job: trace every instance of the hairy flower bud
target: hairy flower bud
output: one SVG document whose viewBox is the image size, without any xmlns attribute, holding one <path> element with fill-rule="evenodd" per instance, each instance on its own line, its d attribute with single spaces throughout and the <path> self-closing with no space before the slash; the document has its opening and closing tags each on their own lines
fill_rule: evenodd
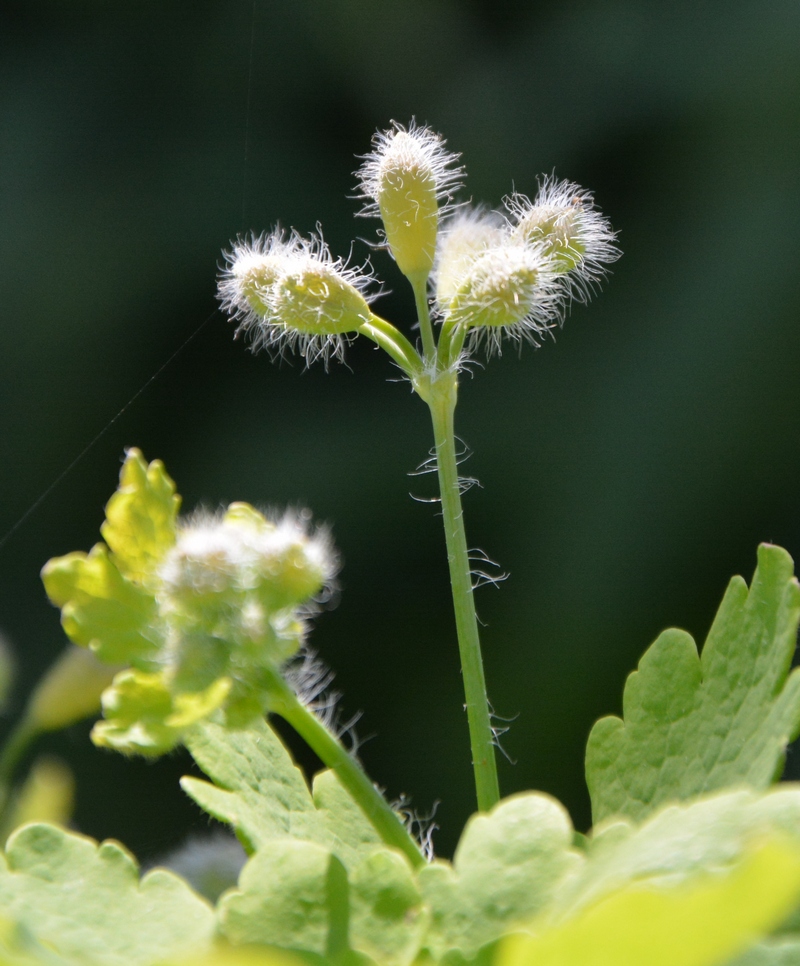
<svg viewBox="0 0 800 966">
<path fill-rule="evenodd" d="M 440 202 L 449 200 L 462 173 L 461 169 L 454 166 L 458 156 L 445 150 L 443 139 L 428 128 L 418 126 L 413 122 L 406 128 L 395 122 L 390 130 L 377 133 L 373 140 L 373 151 L 364 158 L 364 163 L 357 173 L 363 197 L 369 200 L 361 215 L 379 215 L 383 222 L 386 241 L 399 268 L 407 277 L 428 275 L 433 267 L 440 212 Z"/>
<path fill-rule="evenodd" d="M 369 306 L 361 292 L 333 265 L 309 257 L 302 262 L 291 263 L 275 282 L 272 291 L 272 303 L 276 323 L 305 336 L 322 337 L 335 336 L 355 331 L 370 318 Z"/>
<path fill-rule="evenodd" d="M 480 210 L 462 210 L 446 223 L 438 242 L 434 274 L 436 301 L 441 306 L 446 306 L 456 295 L 464 278 L 477 258 L 488 249 L 502 245 L 505 240 L 502 217 L 497 213 Z"/>
<path fill-rule="evenodd" d="M 560 317 L 561 295 L 547 258 L 538 247 L 504 241 L 500 244 L 479 251 L 471 258 L 463 257 L 461 273 L 448 278 L 446 287 L 449 297 L 438 301 L 439 309 L 446 322 L 466 328 L 474 339 L 485 338 L 490 349 L 499 350 L 502 336 L 518 341 L 523 338 L 536 343 L 538 335 L 546 331 Z"/>
<path fill-rule="evenodd" d="M 524 195 L 514 193 L 505 202 L 510 215 L 510 236 L 520 242 L 538 245 L 551 260 L 552 270 L 561 275 L 570 295 L 584 301 L 588 298 L 592 287 L 600 282 L 606 272 L 605 265 L 616 260 L 621 253 L 614 243 L 616 236 L 605 217 L 596 209 L 592 194 L 571 182 L 545 178 L 533 203 Z"/>
<path fill-rule="evenodd" d="M 309 514 L 287 514 L 280 520 L 269 520 L 246 503 L 233 504 L 224 516 L 199 516 L 179 530 L 177 542 L 165 559 L 160 571 L 159 608 L 168 633 L 164 664 L 164 681 L 174 695 L 206 693 L 215 681 L 228 680 L 232 686 L 224 701 L 228 721 L 244 721 L 267 708 L 269 699 L 263 673 L 280 668 L 300 647 L 305 637 L 305 616 L 314 600 L 332 585 L 337 563 L 326 532 L 308 533 Z"/>
<path fill-rule="evenodd" d="M 197 681 L 198 664 L 213 669 L 216 674 L 228 673 L 230 663 L 265 662 L 278 666 L 295 652 L 302 639 L 303 625 L 296 612 L 332 583 L 337 564 L 326 533 L 308 534 L 308 514 L 287 514 L 280 520 L 271 522 L 247 504 L 233 504 L 224 517 L 199 517 L 179 530 L 177 542 L 167 555 L 159 572 L 163 584 L 158 603 L 171 632 L 173 661 L 177 660 L 184 674 Z"/>
<path fill-rule="evenodd" d="M 366 291 L 373 279 L 364 269 L 351 268 L 341 259 L 334 258 L 320 233 L 305 239 L 295 232 L 287 236 L 278 228 L 273 233 L 235 242 L 232 251 L 224 253 L 227 264 L 219 279 L 218 294 L 223 310 L 240 322 L 236 335 L 244 332 L 252 337 L 254 350 L 296 348 L 308 362 L 342 355 L 345 335 L 355 333 L 371 316 Z"/>
</svg>

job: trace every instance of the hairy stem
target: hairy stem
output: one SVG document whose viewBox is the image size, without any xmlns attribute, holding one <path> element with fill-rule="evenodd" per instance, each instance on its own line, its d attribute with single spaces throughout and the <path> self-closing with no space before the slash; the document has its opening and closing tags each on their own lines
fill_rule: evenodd
<svg viewBox="0 0 800 966">
<path fill-rule="evenodd" d="M 378 833 L 384 843 L 403 852 L 415 867 L 423 866 L 425 860 L 417 844 L 410 835 L 397 815 L 372 783 L 353 756 L 348 753 L 341 743 L 310 710 L 301 703 L 278 673 L 271 675 L 270 690 L 274 701 L 273 710 L 289 723 L 327 766 L 333 770 Z"/>
<path fill-rule="evenodd" d="M 479 811 L 488 811 L 500 800 L 494 745 L 481 651 L 459 485 L 454 428 L 454 413 L 457 395 L 457 383 L 455 373 L 444 373 L 432 384 L 429 402 L 433 423 L 442 510 L 464 686 L 478 804 Z"/>
</svg>

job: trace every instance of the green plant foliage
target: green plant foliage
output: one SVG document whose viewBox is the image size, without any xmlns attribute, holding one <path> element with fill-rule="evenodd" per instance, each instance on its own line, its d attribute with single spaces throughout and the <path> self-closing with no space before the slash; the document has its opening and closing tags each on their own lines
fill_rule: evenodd
<svg viewBox="0 0 800 966">
<path fill-rule="evenodd" d="M 91 649 L 99 659 L 108 664 L 141 663 L 154 656 L 162 644 L 154 630 L 157 607 L 152 595 L 122 574 L 105 546 L 98 543 L 88 554 L 76 552 L 49 561 L 41 573 L 45 588 L 52 602 L 62 610 L 62 625 L 67 635 L 74 643 Z"/>
<path fill-rule="evenodd" d="M 346 948 L 364 953 L 389 966 L 410 963 L 420 948 L 426 925 L 421 896 L 407 861 L 398 853 L 382 848 L 378 837 L 333 773 L 325 770 L 316 776 L 311 794 L 303 776 L 270 726 L 262 722 L 238 733 L 206 721 L 188 734 L 187 744 L 199 765 L 215 780 L 215 785 L 188 777 L 181 781 L 186 792 L 214 817 L 231 823 L 254 855 L 242 873 L 238 889 L 225 895 L 220 906 L 221 932 L 233 943 L 261 943 L 330 956 Z"/>
<path fill-rule="evenodd" d="M 127 851 L 114 842 L 100 843 L 47 824 L 28 825 L 10 837 L 0 875 L 0 906 L 4 916 L 25 928 L 36 940 L 56 952 L 65 962 L 101 966 L 143 966 L 168 957 L 181 958 L 209 950 L 214 928 L 213 910 L 178 877 L 164 870 L 155 870 L 139 880 L 137 864 Z"/>
<path fill-rule="evenodd" d="M 309 533 L 304 515 L 287 513 L 280 521 L 270 520 L 246 503 L 232 504 L 225 515 L 199 515 L 192 524 L 178 524 L 179 497 L 160 460 L 147 464 L 139 450 L 129 449 L 121 471 L 119 486 L 108 502 L 101 531 L 108 544 L 97 544 L 89 554 L 78 552 L 48 561 L 41 574 L 50 600 L 61 609 L 63 628 L 75 643 L 91 649 L 102 662 L 117 666 L 130 665 L 103 694 L 102 706 L 106 719 L 91 733 L 95 742 L 127 754 L 160 755 L 176 747 L 189 726 L 225 704 L 226 724 L 239 728 L 271 707 L 266 668 L 286 662 L 302 645 L 310 603 L 334 577 L 337 562 L 325 532 Z"/>
<path fill-rule="evenodd" d="M 700 874 L 678 885 L 668 879 L 655 884 L 635 881 L 561 922 L 532 924 L 530 936 L 512 937 L 502 945 L 497 966 L 659 966 L 709 966 L 721 964 L 749 946 L 758 935 L 778 924 L 796 901 L 800 888 L 800 853 L 796 843 L 787 844 L 784 839 L 769 839 L 724 874 Z"/>
<path fill-rule="evenodd" d="M 800 961 L 800 937 L 782 938 L 771 940 L 756 944 L 730 964 L 730 966 L 796 966 Z"/>
<path fill-rule="evenodd" d="M 262 944 L 332 956 L 346 948 L 348 931 L 348 894 L 347 875 L 340 861 L 326 849 L 314 843 L 287 838 L 273 843 L 250 860 L 241 874 L 239 888 L 224 895 L 220 901 L 219 916 L 222 933 L 234 944 Z"/>
<path fill-rule="evenodd" d="M 748 789 L 717 793 L 690 802 L 666 805 L 639 826 L 626 822 L 615 822 L 599 829 L 590 840 L 586 861 L 579 874 L 564 883 L 554 907 L 568 911 L 589 904 L 635 881 L 667 879 L 677 882 L 710 870 L 728 867 L 765 838 L 780 835 L 800 842 L 800 787 L 785 784 L 762 794 Z"/>
<path fill-rule="evenodd" d="M 800 786 L 767 789 L 778 775 L 787 744 L 800 731 L 800 671 L 788 674 L 800 615 L 800 591 L 789 555 L 763 544 L 752 586 L 732 580 L 701 655 L 688 633 L 669 629 L 654 642 L 625 686 L 623 718 L 605 718 L 591 731 L 586 760 L 596 828 L 578 836 L 564 807 L 547 795 L 529 791 L 501 800 L 495 757 L 497 735 L 488 701 L 473 594 L 475 574 L 464 523 L 455 429 L 459 374 L 479 350 L 498 351 L 507 340 L 535 344 L 599 283 L 619 252 L 609 223 L 580 186 L 545 177 L 534 201 L 516 192 L 505 199 L 505 212 L 462 209 L 437 238 L 463 171 L 438 134 L 414 122 L 378 132 L 358 174 L 365 210 L 384 219 L 384 238 L 414 290 L 421 353 L 402 331 L 370 309 L 376 277 L 333 254 L 319 231 L 308 238 L 276 228 L 269 235 L 240 237 L 225 258 L 218 291 L 221 304 L 258 347 L 299 352 L 307 361 L 341 359 L 348 341 L 362 335 L 385 350 L 430 410 L 479 814 L 468 821 L 452 862 L 426 859 L 397 806 L 390 805 L 320 711 L 329 675 L 303 647 L 312 614 L 335 588 L 340 561 L 327 533 L 303 510 L 269 518 L 245 503 L 178 521 L 179 497 L 162 464 L 129 450 L 101 530 L 105 543 L 47 563 L 42 578 L 70 639 L 119 668 L 101 700 L 104 717 L 93 729 L 94 743 L 129 754 L 162 755 L 183 742 L 210 780 L 185 777 L 181 786 L 208 814 L 232 826 L 249 855 L 236 854 L 215 910 L 174 874 L 156 870 L 142 878 L 126 850 L 43 824 L 29 824 L 10 836 L 0 873 L 0 966 L 268 966 L 297 961 L 322 966 L 733 966 L 800 966 Z M 0 753 L 0 819 L 13 818 L 14 772 L 37 732 L 71 722 L 98 700 L 97 670 L 68 657 L 66 670 L 50 675 Z M 327 766 L 310 786 L 265 715 L 279 715 Z M 186 874 L 197 872 L 200 848 L 181 849 Z M 407 222 L 423 205 L 424 231 Z"/>
<path fill-rule="evenodd" d="M 347 952 L 364 953 L 385 966 L 406 966 L 415 959 L 424 936 L 428 918 L 408 861 L 397 853 L 378 847 L 351 870 L 350 876 L 336 856 L 322 846 L 292 839 L 276 841 L 254 855 L 241 874 L 239 888 L 228 892 L 219 903 L 220 932 L 234 944 L 261 944 L 336 958 Z"/>
<path fill-rule="evenodd" d="M 555 799 L 533 792 L 511 796 L 468 822 L 451 864 L 440 859 L 416 869 L 407 855 L 386 846 L 369 815 L 376 802 L 329 771 L 318 774 L 311 789 L 275 731 L 259 714 L 258 688 L 267 688 L 280 712 L 309 714 L 271 669 L 233 681 L 211 651 L 196 652 L 176 689 L 174 667 L 149 671 L 144 646 L 159 641 L 158 561 L 174 546 L 177 497 L 160 464 L 148 464 L 130 453 L 103 532 L 110 545 L 50 562 L 44 579 L 74 637 L 106 657 L 112 653 L 135 664 L 117 674 L 102 698 L 105 717 L 93 730 L 94 742 L 128 753 L 159 755 L 183 741 L 211 781 L 185 777 L 181 786 L 210 815 L 233 826 L 251 856 L 236 887 L 221 896 L 216 915 L 178 879 L 155 872 L 138 884 L 135 866 L 125 852 L 38 824 L 11 839 L 6 883 L 11 920 L 72 963 L 79 941 L 54 923 L 67 896 L 82 908 L 73 922 L 76 936 L 89 928 L 91 961 L 147 963 L 196 947 L 203 955 L 213 928 L 233 946 L 265 946 L 335 963 L 408 966 L 422 958 L 452 966 L 475 960 L 485 966 L 646 964 L 644 935 L 667 936 L 685 919 L 683 946 L 671 948 L 672 961 L 707 966 L 740 953 L 784 919 L 800 891 L 800 790 L 789 786 L 765 792 L 800 717 L 800 684 L 787 672 L 800 611 L 800 593 L 786 552 L 764 545 L 750 592 L 741 580 L 732 581 L 700 659 L 691 637 L 677 630 L 660 635 L 625 688 L 625 720 L 604 719 L 591 734 L 587 764 L 596 813 L 607 817 L 577 849 L 571 819 Z M 165 938 L 148 923 L 146 943 L 135 934 L 135 906 L 126 933 L 104 909 L 103 889 L 117 888 L 106 873 L 120 866 L 144 903 L 157 885 L 178 895 L 163 902 Z M 783 939 L 762 942 L 752 953 L 756 966 L 784 966 L 796 941 L 790 919 Z M 255 710 L 236 719 L 229 699 L 232 687 L 253 691 Z M 201 622 L 192 633 L 227 649 Z M 518 929 L 533 930 L 533 938 L 510 943 L 504 938 Z M 301 719 L 299 733 L 313 735 L 323 725 Z M 70 871 L 90 894 L 72 896 Z M 698 798 L 697 793 L 738 784 L 746 787 Z M 721 907 L 748 911 L 731 922 Z M 237 505 L 244 526 L 256 510 Z M 83 876 L 81 868 L 92 863 L 102 871 Z M 713 928 L 700 929 L 702 917 L 713 919 Z M 209 686 L 189 691 L 189 680 Z M 749 901 L 758 883 L 760 902 Z"/>
<path fill-rule="evenodd" d="M 172 961 L 168 966 L 302 966 L 306 960 L 279 950 L 262 947 L 228 947 L 221 945 L 210 954 L 202 957 L 193 957 L 178 962 Z M 167 966 L 165 963 L 158 966 Z M 342 961 L 341 966 L 346 966 Z"/>
<path fill-rule="evenodd" d="M 128 669 L 116 675 L 112 684 L 103 694 L 105 719 L 97 722 L 92 731 L 92 739 L 97 745 L 114 749 L 126 754 L 134 753 L 154 757 L 170 751 L 180 742 L 185 729 L 205 717 L 223 703 L 230 689 L 230 679 L 219 678 L 202 692 L 172 694 L 164 682 L 162 675 Z"/>
<path fill-rule="evenodd" d="M 414 960 L 426 935 L 429 916 L 407 860 L 395 852 L 382 848 L 369 854 L 350 874 L 350 935 L 353 948 L 385 966 L 406 966 Z"/>
<path fill-rule="evenodd" d="M 181 779 L 182 788 L 210 815 L 233 826 L 246 849 L 253 853 L 280 839 L 291 838 L 316 844 L 332 851 L 349 868 L 380 843 L 379 837 L 332 773 L 324 772 L 315 779 L 313 796 L 302 773 L 268 723 L 256 720 L 245 730 L 232 731 L 212 722 L 204 722 L 190 731 L 185 741 L 196 762 L 215 784 L 189 777 Z"/>
<path fill-rule="evenodd" d="M 786 918 L 800 895 L 800 789 L 790 785 L 764 792 L 797 717 L 796 678 L 785 679 L 800 606 L 790 558 L 776 547 L 762 547 L 751 591 L 738 580 L 731 584 L 700 660 L 689 636 L 673 630 L 660 637 L 626 687 L 626 721 L 611 725 L 625 739 L 616 766 L 633 788 L 650 779 L 659 761 L 674 783 L 658 782 L 647 807 L 617 809 L 576 847 L 574 829 L 562 805 L 546 795 L 526 792 L 504 800 L 468 822 L 451 864 L 440 859 L 415 870 L 406 855 L 387 847 L 334 772 L 321 772 L 310 787 L 274 730 L 260 717 L 235 727 L 219 711 L 231 679 L 217 678 L 205 692 L 172 692 L 161 676 L 132 668 L 120 672 L 103 699 L 107 718 L 94 727 L 97 743 L 157 754 L 183 740 L 211 781 L 183 778 L 185 791 L 212 816 L 232 825 L 251 855 L 237 886 L 221 896 L 216 915 L 176 877 L 154 872 L 138 883 L 135 864 L 118 846 L 96 844 L 48 826 L 31 826 L 12 837 L 0 894 L 12 920 L 71 964 L 85 946 L 93 962 L 147 964 L 196 948 L 203 955 L 213 930 L 234 946 L 269 947 L 332 963 L 407 966 L 422 959 L 454 966 L 473 960 L 484 966 L 650 966 L 669 963 L 712 966 L 741 953 L 743 966 L 787 966 L 797 949 L 794 918 Z M 129 890 L 149 909 L 156 900 L 164 918 L 136 931 L 136 897 L 126 904 L 126 928 L 118 927 L 103 892 Z M 675 783 L 681 753 L 695 782 L 752 785 L 694 798 L 690 781 Z M 716 757 L 709 767 L 691 727 L 709 741 L 717 735 Z M 58 918 L 68 900 L 79 910 L 67 931 Z M 785 920 L 783 937 L 755 943 Z M 718 733 L 725 729 L 739 742 L 731 749 Z M 133 514 L 130 502 L 118 501 L 116 512 Z M 509 940 L 508 935 L 522 928 L 529 938 Z M 589 761 L 598 746 L 597 730 L 590 743 Z M 76 896 L 72 879 L 80 879 L 84 892 Z M 756 748 L 742 751 L 749 735 Z"/>
<path fill-rule="evenodd" d="M 611 716 L 597 722 L 591 732 L 586 753 L 586 769 L 595 823 L 615 814 L 640 819 L 667 800 L 681 799 L 742 783 L 765 789 L 781 770 L 787 745 L 800 730 L 800 670 L 786 677 L 795 647 L 800 608 L 800 587 L 793 575 L 793 561 L 783 549 L 765 544 L 759 548 L 758 565 L 749 591 L 742 577 L 732 578 L 699 658 L 692 636 L 676 629 L 663 632 L 645 654 L 625 685 L 622 719 Z"/>
<path fill-rule="evenodd" d="M 305 960 L 280 950 L 262 947 L 234 947 L 219 945 L 214 948 L 211 953 L 201 956 L 195 956 L 167 962 L 160 961 L 158 966 L 303 966 Z M 345 966 L 341 959 L 340 966 Z"/>
<path fill-rule="evenodd" d="M 130 449 L 120 474 L 120 485 L 106 505 L 106 518 L 101 528 L 101 534 L 114 555 L 115 562 L 124 575 L 135 582 L 143 583 L 147 581 L 167 551 L 175 543 L 177 515 L 181 502 L 172 479 L 168 476 L 161 460 L 155 460 L 148 465 L 139 450 Z"/>
<path fill-rule="evenodd" d="M 496 939 L 509 929 L 530 919 L 549 902 L 556 888 L 568 877 L 575 874 L 583 861 L 582 856 L 571 848 L 573 829 L 567 813 L 559 803 L 545 795 L 527 793 L 504 800 L 488 814 L 474 816 L 467 825 L 460 841 L 452 864 L 436 861 L 419 873 L 420 888 L 431 909 L 432 921 L 427 943 L 436 958 L 455 948 L 467 956 L 473 956 L 481 946 Z"/>
<path fill-rule="evenodd" d="M 164 643 L 157 618 L 157 604 L 151 587 L 154 571 L 164 554 L 174 542 L 177 512 L 180 504 L 173 482 L 159 460 L 147 465 L 139 449 L 129 449 L 120 474 L 120 485 L 106 505 L 106 519 L 100 529 L 107 545 L 97 544 L 89 554 L 77 552 L 49 561 L 42 570 L 42 578 L 50 600 L 62 610 L 62 626 L 72 642 L 92 649 L 99 659 L 109 664 L 136 664 L 146 669 Z"/>
<path fill-rule="evenodd" d="M 792 836 L 797 844 L 800 825 L 800 789 L 787 785 L 764 794 L 746 790 L 717 794 L 688 803 L 666 806 L 640 826 L 619 821 L 605 827 L 589 839 L 586 852 L 573 850 L 571 825 L 561 806 L 544 795 L 527 794 L 505 799 L 490 815 L 473 817 L 466 827 L 452 865 L 438 860 L 421 871 L 418 877 L 423 896 L 431 911 L 431 927 L 423 943 L 436 959 L 454 950 L 470 959 L 482 947 L 543 913 L 555 917 L 572 916 L 578 911 L 630 887 L 632 883 L 689 882 L 711 870 L 727 870 L 767 837 Z"/>
<path fill-rule="evenodd" d="M 583 853 L 571 848 L 572 828 L 560 805 L 544 795 L 524 794 L 503 801 L 488 815 L 474 817 L 466 828 L 452 866 L 439 860 L 415 874 L 400 854 L 374 845 L 346 868 L 326 846 L 288 835 L 265 840 L 243 871 L 238 888 L 224 895 L 219 908 L 220 930 L 233 944 L 261 944 L 332 957 L 349 949 L 388 966 L 407 966 L 423 951 L 435 961 L 453 962 L 491 954 L 490 944 L 533 921 L 546 940 L 544 952 L 555 961 L 568 949 L 567 966 L 583 966 L 581 944 L 600 942 L 606 927 L 620 935 L 619 962 L 650 963 L 636 952 L 648 930 L 677 929 L 688 906 L 716 918 L 705 943 L 686 940 L 698 964 L 716 962 L 747 947 L 748 941 L 783 921 L 800 894 L 800 790 L 788 786 L 763 794 L 746 790 L 718 794 L 689 803 L 667 806 L 639 827 L 621 821 L 600 830 Z M 716 909 L 726 903 L 747 905 L 754 890 L 760 890 L 761 903 L 749 906 L 751 915 L 731 924 Z M 620 934 L 617 927 L 629 915 L 637 915 L 644 925 Z M 538 963 L 539 953 L 526 952 L 507 964 L 515 966 L 527 957 Z"/>
</svg>

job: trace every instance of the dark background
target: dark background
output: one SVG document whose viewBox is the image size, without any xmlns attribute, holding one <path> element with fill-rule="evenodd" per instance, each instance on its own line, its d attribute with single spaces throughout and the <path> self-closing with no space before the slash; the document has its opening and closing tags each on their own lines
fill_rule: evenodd
<svg viewBox="0 0 800 966">
<path fill-rule="evenodd" d="M 375 238 L 376 223 L 354 219 L 354 155 L 367 151 L 373 130 L 414 117 L 444 134 L 469 169 L 465 196 L 496 205 L 511 188 L 534 193 L 538 174 L 554 171 L 591 189 L 619 233 L 624 255 L 594 303 L 575 308 L 555 344 L 496 359 L 464 382 L 457 429 L 475 454 L 465 470 L 484 484 L 466 496 L 469 538 L 512 574 L 504 585 L 478 592 L 490 693 L 497 713 L 515 718 L 504 740 L 503 791 L 540 788 L 564 800 L 581 829 L 590 821 L 581 763 L 588 729 L 600 714 L 619 711 L 623 680 L 657 632 L 674 623 L 703 639 L 730 574 L 752 575 L 757 542 L 770 539 L 800 554 L 800 406 L 800 6 L 796 1 L 598 0 L 522 3 L 505 0 L 140 0 L 135 4 L 11 0 L 0 28 L 0 534 L 5 533 L 69 463 L 186 340 L 193 337 L 0 549 L 0 626 L 20 657 L 16 713 L 35 678 L 64 644 L 57 613 L 44 598 L 37 571 L 49 557 L 93 545 L 127 445 L 164 460 L 189 508 L 245 500 L 261 505 L 305 504 L 331 525 L 345 562 L 339 608 L 321 617 L 311 640 L 336 673 L 346 713 L 362 709 L 363 760 L 392 798 L 406 792 L 422 812 L 438 801 L 436 845 L 446 855 L 472 806 L 471 773 L 441 529 L 434 507 L 409 498 L 434 494 L 432 478 L 408 478 L 431 444 L 426 412 L 382 354 L 358 343 L 330 373 L 251 356 L 223 318 L 215 312 L 215 276 L 221 249 L 239 232 L 282 224 L 308 232 L 319 219 L 335 251 L 346 254 L 354 237 Z M 191 764 L 180 754 L 151 765 L 93 749 L 82 724 L 44 744 L 70 760 L 78 777 L 77 828 L 96 837 L 116 836 L 147 860 L 206 822 L 176 785 Z M 380 306 L 385 314 L 408 327 L 413 303 L 389 256 L 376 253 L 373 262 L 393 292 Z"/>
</svg>

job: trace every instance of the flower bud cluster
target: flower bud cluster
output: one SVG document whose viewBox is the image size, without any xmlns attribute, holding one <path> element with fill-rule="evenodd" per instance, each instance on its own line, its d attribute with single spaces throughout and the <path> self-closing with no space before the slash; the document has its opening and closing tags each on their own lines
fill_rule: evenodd
<svg viewBox="0 0 800 966">
<path fill-rule="evenodd" d="M 374 136 L 372 149 L 357 172 L 359 196 L 366 201 L 360 215 L 380 217 L 387 248 L 415 289 L 424 357 L 432 360 L 436 349 L 425 290 L 431 279 L 436 313 L 447 328 L 437 358 L 446 368 L 457 363 L 466 340 L 467 351 L 481 341 L 498 352 L 503 339 L 538 343 L 541 336 L 561 323 L 571 300 L 586 301 L 620 253 L 608 220 L 597 210 L 592 194 L 572 182 L 543 177 L 535 200 L 515 192 L 504 200 L 504 212 L 454 206 L 453 197 L 464 173 L 457 155 L 447 150 L 442 136 L 413 121 L 406 127 L 396 122 Z M 392 325 L 370 313 L 366 291 L 373 277 L 332 257 L 320 234 L 308 240 L 276 230 L 272 234 L 235 242 L 218 286 L 222 307 L 241 322 L 237 331 L 252 335 L 254 348 L 296 347 L 309 363 L 318 357 L 342 356 L 346 335 L 361 332 L 384 347 L 415 382 L 415 361 L 423 366 L 414 349 Z"/>
<path fill-rule="evenodd" d="M 276 677 L 304 642 L 307 618 L 332 589 L 338 562 L 326 530 L 313 530 L 307 510 L 269 519 L 246 503 L 233 503 L 224 514 L 199 513 L 185 521 L 177 518 L 180 499 L 160 460 L 147 464 L 138 449 L 128 450 L 117 490 L 107 504 L 102 543 L 87 554 L 77 552 L 50 561 L 42 572 L 48 596 L 62 610 L 62 623 L 69 637 L 87 651 L 75 651 L 46 679 L 44 690 L 29 707 L 29 718 L 40 731 L 96 708 L 101 689 L 104 720 L 97 722 L 91 735 L 97 744 L 130 754 L 159 755 L 175 746 L 189 727 L 220 711 L 229 724 L 243 724 L 269 709 Z M 80 660 L 87 654 L 98 661 Z"/>
<path fill-rule="evenodd" d="M 366 268 L 353 268 L 341 259 L 334 258 L 320 233 L 305 239 L 295 231 L 287 235 L 277 228 L 270 234 L 236 240 L 231 251 L 224 253 L 226 264 L 219 281 L 218 294 L 223 310 L 240 322 L 237 334 L 246 333 L 253 339 L 253 349 L 296 349 L 308 361 L 342 355 L 345 335 L 355 333 L 371 316 L 368 289 L 373 280 Z"/>
<path fill-rule="evenodd" d="M 331 587 L 338 565 L 326 531 L 308 532 L 309 515 L 288 513 L 276 521 L 267 519 L 247 504 L 233 504 L 223 516 L 201 515 L 180 527 L 175 545 L 165 557 L 160 568 L 161 589 L 158 595 L 160 613 L 168 629 L 167 671 L 180 685 L 192 688 L 206 687 L 209 680 L 224 674 L 243 682 L 263 666 L 278 668 L 299 649 L 304 637 L 304 618 L 311 603 Z"/>
<path fill-rule="evenodd" d="M 444 227 L 439 240 L 433 278 L 437 310 L 444 321 L 464 329 L 474 340 L 485 339 L 489 348 L 499 350 L 502 337 L 538 343 L 539 337 L 563 319 L 564 309 L 572 297 L 585 301 L 604 273 L 606 264 L 619 256 L 608 221 L 595 209 L 591 194 L 570 183 L 545 179 L 534 203 L 518 193 L 506 198 L 506 214 L 469 209 L 458 212 Z"/>
</svg>

